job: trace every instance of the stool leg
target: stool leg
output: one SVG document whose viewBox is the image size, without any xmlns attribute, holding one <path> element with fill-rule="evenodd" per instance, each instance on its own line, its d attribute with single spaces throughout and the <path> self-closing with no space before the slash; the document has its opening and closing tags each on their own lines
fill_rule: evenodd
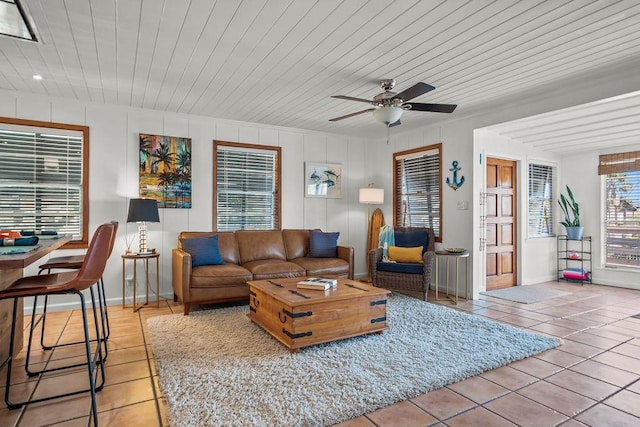
<svg viewBox="0 0 640 427">
<path fill-rule="evenodd" d="M 96 348 L 96 352 L 94 356 L 95 364 L 98 368 L 101 374 L 101 381 L 99 385 L 95 385 L 95 390 L 98 391 L 102 390 L 105 382 L 104 364 L 106 357 L 102 352 L 102 346 L 104 345 L 106 353 L 107 342 L 104 338 L 104 329 L 100 332 L 100 323 L 98 323 L 98 316 L 96 312 L 97 307 L 96 304 L 94 291 L 93 286 L 89 288 L 91 297 L 93 309 L 93 313 L 95 329 L 97 339 L 96 340 L 97 344 Z M 100 294 L 99 289 L 97 294 Z"/>
<path fill-rule="evenodd" d="M 25 358 L 25 371 L 29 377 L 37 375 L 37 373 L 34 373 L 29 370 L 31 349 L 32 345 L 33 333 L 39 322 L 44 318 L 42 317 L 37 321 L 35 320 L 37 313 L 36 313 L 38 297 L 36 296 L 32 298 L 34 299 L 32 313 L 31 322 L 29 330 L 29 336 L 27 348 Z"/>
<path fill-rule="evenodd" d="M 106 294 L 105 290 L 103 277 L 101 277 L 100 282 L 100 286 L 104 303 L 104 316 L 106 323 L 106 333 L 105 338 L 108 339 L 110 335 L 110 327 L 108 315 L 108 310 Z"/>
<path fill-rule="evenodd" d="M 18 307 L 18 298 L 13 298 L 14 301 L 13 306 L 13 312 L 10 337 L 9 353 L 7 359 L 2 363 L 3 367 L 6 363 L 7 372 L 6 374 L 5 391 L 5 395 L 4 399 L 8 409 L 16 409 L 22 406 L 21 404 L 13 404 L 10 400 L 10 395 L 11 375 L 13 359 L 15 332 L 16 323 Z"/>
<path fill-rule="evenodd" d="M 94 367 L 93 358 L 91 353 L 89 329 L 86 308 L 85 296 L 80 291 L 76 291 L 79 296 L 81 301 L 84 331 L 87 360 L 88 376 L 89 380 L 91 397 L 91 412 L 93 416 L 94 425 L 98 426 L 98 418 L 95 386 L 94 377 Z M 98 344 L 98 352 L 100 347 Z"/>
</svg>

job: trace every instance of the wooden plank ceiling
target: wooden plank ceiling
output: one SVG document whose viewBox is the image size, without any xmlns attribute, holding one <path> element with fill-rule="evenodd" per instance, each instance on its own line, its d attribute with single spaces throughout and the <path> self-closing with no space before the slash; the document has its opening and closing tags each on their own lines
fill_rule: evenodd
<svg viewBox="0 0 640 427">
<path fill-rule="evenodd" d="M 396 92 L 423 80 L 437 89 L 417 98 L 415 102 L 459 104 L 455 114 L 470 113 L 484 106 L 607 65 L 640 57 L 640 1 L 552 0 L 395 1 L 279 0 L 24 0 L 43 43 L 31 43 L 0 36 L 0 89 L 103 103 L 115 104 L 367 137 L 384 137 L 386 129 L 367 114 L 331 123 L 327 119 L 366 109 L 368 104 L 329 98 L 338 94 L 370 99 L 381 91 L 376 82 L 384 78 L 397 79 Z M 440 113 L 411 112 L 402 115 L 403 132 L 443 118 Z M 45 79 L 36 82 L 31 75 L 40 73 Z"/>
</svg>

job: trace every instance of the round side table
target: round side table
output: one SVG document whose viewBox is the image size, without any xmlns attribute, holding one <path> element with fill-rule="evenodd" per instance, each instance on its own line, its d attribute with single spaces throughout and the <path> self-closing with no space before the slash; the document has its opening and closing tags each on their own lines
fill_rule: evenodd
<svg viewBox="0 0 640 427">
<path fill-rule="evenodd" d="M 456 304 L 458 303 L 459 293 L 459 261 L 464 258 L 465 262 L 465 295 L 468 300 L 469 298 L 469 271 L 468 262 L 470 253 L 466 250 L 462 252 L 436 251 L 435 264 L 435 287 L 436 301 L 450 300 Z M 439 269 L 440 258 L 446 258 L 446 276 L 445 288 L 446 298 L 439 298 L 438 294 L 440 282 Z M 450 259 L 455 259 L 455 294 L 449 291 L 450 286 L 449 273 L 450 272 L 449 263 Z"/>
<path fill-rule="evenodd" d="M 149 304 L 149 292 L 150 288 L 149 279 L 149 260 L 153 259 L 156 263 L 156 307 L 159 308 L 160 297 L 159 290 L 159 253 L 155 252 L 147 254 L 127 253 L 122 255 L 122 302 L 123 310 L 125 307 L 126 293 L 125 289 L 126 275 L 126 260 L 133 260 L 133 312 L 137 311 L 144 306 Z M 138 305 L 136 302 L 137 286 L 137 262 L 140 260 L 144 262 L 146 281 L 146 303 Z"/>
</svg>

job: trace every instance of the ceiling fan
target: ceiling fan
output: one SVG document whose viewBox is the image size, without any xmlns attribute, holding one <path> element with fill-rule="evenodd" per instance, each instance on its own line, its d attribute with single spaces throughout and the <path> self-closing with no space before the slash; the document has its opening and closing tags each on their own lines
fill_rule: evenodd
<svg viewBox="0 0 640 427">
<path fill-rule="evenodd" d="M 419 82 L 407 89 L 398 93 L 390 91 L 394 88 L 396 81 L 393 79 L 385 79 L 380 81 L 379 85 L 385 91 L 375 96 L 371 100 L 341 95 L 331 96 L 333 98 L 369 103 L 375 107 L 331 119 L 328 121 L 337 121 L 369 112 L 372 112 L 375 119 L 383 123 L 388 127 L 393 127 L 401 124 L 400 119 L 402 113 L 406 110 L 447 113 L 451 113 L 456 109 L 457 105 L 451 104 L 437 104 L 406 102 L 435 89 L 434 86 L 421 82 Z"/>
</svg>

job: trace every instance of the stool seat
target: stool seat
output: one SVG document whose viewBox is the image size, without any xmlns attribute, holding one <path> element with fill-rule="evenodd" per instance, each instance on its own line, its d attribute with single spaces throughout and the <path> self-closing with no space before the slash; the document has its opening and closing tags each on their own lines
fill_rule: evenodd
<svg viewBox="0 0 640 427">
<path fill-rule="evenodd" d="M 39 266 L 39 270 L 62 269 L 80 269 L 84 261 L 85 256 L 86 255 L 83 254 L 79 255 L 61 256 L 59 257 L 51 258 L 45 263 Z"/>
<path fill-rule="evenodd" d="M 73 281 L 78 274 L 75 270 L 70 272 L 66 272 L 34 276 L 29 276 L 21 278 L 12 283 L 10 287 L 11 297 L 33 296 L 35 294 L 44 294 L 67 293 L 71 287 L 69 284 Z"/>
</svg>

